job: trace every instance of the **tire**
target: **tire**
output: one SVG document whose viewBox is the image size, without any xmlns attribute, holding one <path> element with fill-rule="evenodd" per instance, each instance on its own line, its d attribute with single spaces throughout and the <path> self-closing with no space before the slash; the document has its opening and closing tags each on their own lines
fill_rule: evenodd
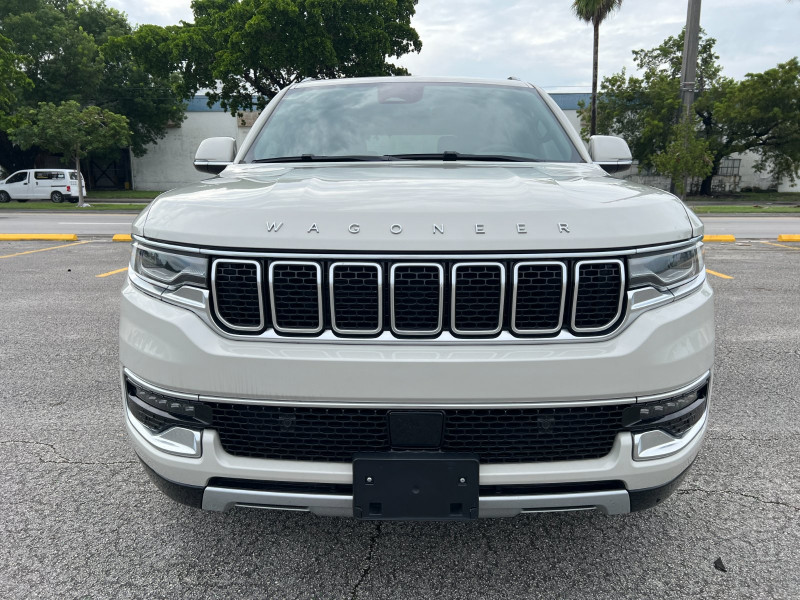
<svg viewBox="0 0 800 600">
<path fill-rule="evenodd" d="M 54 203 L 61 203 L 64 201 L 64 197 L 62 193 L 58 191 L 53 191 L 50 196 L 51 201 Z"/>
<path fill-rule="evenodd" d="M 27 199 L 17 199 L 17 202 L 21 203 L 25 203 L 29 200 Z"/>
<path fill-rule="evenodd" d="M 0 203 L 8 203 L 11 199 L 10 195 L 5 191 L 0 191 Z"/>
</svg>

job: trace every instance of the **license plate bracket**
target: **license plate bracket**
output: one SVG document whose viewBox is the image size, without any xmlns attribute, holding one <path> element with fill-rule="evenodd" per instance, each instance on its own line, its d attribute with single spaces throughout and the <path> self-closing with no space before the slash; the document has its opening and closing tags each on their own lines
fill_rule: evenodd
<svg viewBox="0 0 800 600">
<path fill-rule="evenodd" d="M 392 453 L 364 453 L 356 455 L 353 462 L 353 495 L 354 517 L 365 520 L 467 520 L 478 518 L 479 484 L 479 461 L 475 455 L 422 452 L 396 452 Z"/>
</svg>

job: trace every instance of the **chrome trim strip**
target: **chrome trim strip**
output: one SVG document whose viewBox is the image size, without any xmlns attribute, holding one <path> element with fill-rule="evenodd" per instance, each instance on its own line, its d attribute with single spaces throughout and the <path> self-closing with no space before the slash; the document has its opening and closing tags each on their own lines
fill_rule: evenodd
<svg viewBox="0 0 800 600">
<path fill-rule="evenodd" d="M 626 279 L 624 263 L 619 259 L 613 260 L 584 260 L 576 262 L 574 269 L 574 286 L 571 322 L 570 324 L 573 331 L 580 333 L 590 333 L 599 332 L 609 328 L 614 323 L 619 319 L 622 311 L 623 300 L 625 296 L 625 283 Z M 615 316 L 606 324 L 600 327 L 582 328 L 577 327 L 575 323 L 577 314 L 577 304 L 580 276 L 580 270 L 583 265 L 590 264 L 608 264 L 615 263 L 619 265 L 620 269 L 619 297 L 617 310 Z"/>
<path fill-rule="evenodd" d="M 479 518 L 510 517 L 529 512 L 537 512 L 596 509 L 608 515 L 630 513 L 630 503 L 628 491 L 623 490 L 572 493 L 504 496 L 485 496 L 479 498 Z M 308 494 L 211 487 L 205 489 L 202 504 L 203 510 L 226 511 L 237 506 L 283 510 L 301 510 L 328 516 L 353 516 L 353 495 Z"/>
<path fill-rule="evenodd" d="M 202 431 L 177 426 L 160 433 L 155 433 L 134 417 L 126 406 L 125 410 L 128 419 L 135 431 L 149 443 L 160 451 L 173 455 L 192 458 L 199 458 L 202 452 L 201 441 Z"/>
<path fill-rule="evenodd" d="M 451 318 L 450 327 L 452 331 L 458 335 L 471 336 L 494 335 L 501 332 L 503 324 L 506 282 L 505 267 L 502 263 L 494 262 L 461 262 L 453 265 L 451 272 L 451 298 L 450 302 L 451 310 L 450 314 Z M 457 269 L 464 267 L 473 267 L 475 266 L 487 266 L 498 267 L 500 272 L 500 294 L 498 316 L 498 324 L 496 328 L 489 330 L 461 330 L 457 327 L 456 310 L 457 284 Z"/>
<path fill-rule="evenodd" d="M 567 269 L 566 264 L 560 261 L 527 261 L 515 263 L 513 276 L 512 307 L 511 321 L 510 325 L 513 332 L 519 334 L 548 334 L 557 332 L 562 328 L 565 304 L 567 283 Z M 517 300 L 518 284 L 518 271 L 521 266 L 529 266 L 531 265 L 556 265 L 561 267 L 562 271 L 562 285 L 560 306 L 558 323 L 555 328 L 547 329 L 520 329 L 516 327 Z"/>
<path fill-rule="evenodd" d="M 444 277 L 444 270 L 441 264 L 437 263 L 417 263 L 399 262 L 393 264 L 390 269 L 390 318 L 392 331 L 400 335 L 413 336 L 428 336 L 437 335 L 442 332 L 443 322 Z M 399 267 L 433 267 L 439 270 L 439 290 L 438 317 L 437 328 L 433 330 L 401 330 L 396 326 L 395 315 L 395 270 Z M 398 339 L 393 336 L 389 336 L 393 339 Z M 384 336 L 388 333 L 384 331 Z"/>
<path fill-rule="evenodd" d="M 457 254 L 449 253 L 438 253 L 434 251 L 410 253 L 354 252 L 331 252 L 319 251 L 311 252 L 273 251 L 209 249 L 192 246 L 153 241 L 141 236 L 133 235 L 134 239 L 147 245 L 220 257 L 229 256 L 233 257 L 242 256 L 246 257 L 278 259 L 284 258 L 291 259 L 364 260 L 469 260 L 474 254 L 463 252 Z M 630 249 L 588 251 L 570 251 L 556 252 L 552 251 L 532 252 L 475 252 L 473 258 L 497 260 L 551 259 L 630 256 L 635 254 L 654 253 L 679 247 L 692 245 L 702 240 L 702 235 L 683 241 L 660 245 Z"/>
<path fill-rule="evenodd" d="M 609 490 L 603 491 L 572 493 L 479 497 L 479 517 L 508 517 L 515 516 L 521 513 L 596 509 L 603 513 L 611 515 L 630 513 L 630 498 L 627 490 Z"/>
<path fill-rule="evenodd" d="M 689 445 L 704 428 L 707 421 L 710 403 L 706 400 L 706 409 L 700 420 L 679 438 L 673 436 L 661 430 L 653 430 L 633 435 L 633 460 L 640 461 L 659 459 L 673 455 L 679 452 Z"/>
<path fill-rule="evenodd" d="M 637 398 L 637 403 L 643 403 L 661 400 L 675 396 L 680 396 L 700 388 L 709 380 L 711 373 L 710 371 L 706 371 L 703 375 L 694 381 L 678 389 L 653 395 L 641 396 Z"/>
<path fill-rule="evenodd" d="M 383 328 L 383 299 L 382 276 L 382 268 L 378 263 L 370 262 L 337 262 L 330 265 L 329 270 L 329 291 L 331 322 L 332 330 L 336 333 L 347 335 L 349 334 L 362 335 L 372 335 L 380 333 Z M 336 324 L 334 287 L 334 269 L 341 266 L 362 266 L 375 268 L 377 275 L 378 321 L 377 328 L 372 330 L 351 330 L 338 328 Z"/>
<path fill-rule="evenodd" d="M 217 318 L 227 327 L 233 330 L 240 331 L 259 331 L 265 327 L 265 318 L 263 304 L 262 289 L 263 285 L 262 274 L 262 270 L 260 262 L 255 260 L 243 260 L 235 259 L 233 260 L 224 258 L 214 260 L 212 264 L 211 275 L 211 286 L 213 310 Z M 256 281 L 258 296 L 259 318 L 259 322 L 258 326 L 237 326 L 230 323 L 221 316 L 217 307 L 216 276 L 218 263 L 247 264 L 255 265 L 256 269 Z"/>
<path fill-rule="evenodd" d="M 286 261 L 280 260 L 270 262 L 268 275 L 270 300 L 273 327 L 275 331 L 288 333 L 315 334 L 321 332 L 324 326 L 323 311 L 322 282 L 322 270 L 319 263 L 307 261 Z M 306 265 L 315 267 L 317 275 L 318 328 L 288 328 L 279 326 L 276 312 L 274 288 L 274 267 L 277 265 Z"/>
<path fill-rule="evenodd" d="M 210 395 L 200 395 L 168 390 L 150 383 L 134 374 L 128 368 L 123 368 L 123 375 L 139 386 L 155 393 L 175 398 L 205 402 L 295 407 L 366 408 L 385 408 L 389 409 L 402 408 L 435 409 L 486 409 L 509 408 L 547 408 L 634 404 L 637 399 L 632 397 L 623 398 L 553 401 L 486 403 L 462 403 L 397 401 L 365 402 L 350 401 L 346 402 L 307 399 L 293 401 L 269 399 L 240 398 Z"/>
</svg>

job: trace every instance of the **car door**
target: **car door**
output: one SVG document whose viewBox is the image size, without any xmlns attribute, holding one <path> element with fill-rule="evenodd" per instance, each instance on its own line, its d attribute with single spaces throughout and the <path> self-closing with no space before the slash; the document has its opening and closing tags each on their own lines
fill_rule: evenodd
<svg viewBox="0 0 800 600">
<path fill-rule="evenodd" d="M 10 196 L 13 199 L 28 199 L 31 197 L 28 189 L 30 186 L 28 185 L 29 173 L 28 171 L 20 171 L 13 174 L 7 179 L 3 188 Z"/>
<path fill-rule="evenodd" d="M 35 170 L 33 173 L 31 193 L 37 199 L 42 200 L 49 199 L 52 189 L 52 185 L 55 181 L 56 172 L 47 170 Z"/>
</svg>

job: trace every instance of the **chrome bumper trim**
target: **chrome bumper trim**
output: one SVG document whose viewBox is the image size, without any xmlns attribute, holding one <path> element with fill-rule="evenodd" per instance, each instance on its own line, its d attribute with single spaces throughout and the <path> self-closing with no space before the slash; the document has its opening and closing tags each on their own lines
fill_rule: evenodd
<svg viewBox="0 0 800 600">
<path fill-rule="evenodd" d="M 681 451 L 702 431 L 706 424 L 708 416 L 708 398 L 706 410 L 700 420 L 694 425 L 681 437 L 677 438 L 661 430 L 648 431 L 634 435 L 633 454 L 633 460 L 642 461 L 665 458 Z"/>
<path fill-rule="evenodd" d="M 480 497 L 479 502 L 479 517 L 484 518 L 512 517 L 523 513 L 580 510 L 598 510 L 606 514 L 622 514 L 630 512 L 630 504 L 628 492 L 623 490 L 567 494 L 553 494 Z M 309 512 L 319 515 L 349 517 L 353 517 L 353 498 L 349 495 L 304 494 L 207 487 L 203 496 L 202 509 L 214 511 L 226 511 L 237 506 L 281 510 L 292 510 Z"/>
<path fill-rule="evenodd" d="M 201 442 L 202 431 L 179 427 L 173 427 L 161 433 L 155 433 L 133 416 L 126 406 L 125 410 L 127 418 L 133 427 L 146 441 L 159 450 L 169 454 L 192 458 L 200 458 L 202 449 Z"/>
</svg>

